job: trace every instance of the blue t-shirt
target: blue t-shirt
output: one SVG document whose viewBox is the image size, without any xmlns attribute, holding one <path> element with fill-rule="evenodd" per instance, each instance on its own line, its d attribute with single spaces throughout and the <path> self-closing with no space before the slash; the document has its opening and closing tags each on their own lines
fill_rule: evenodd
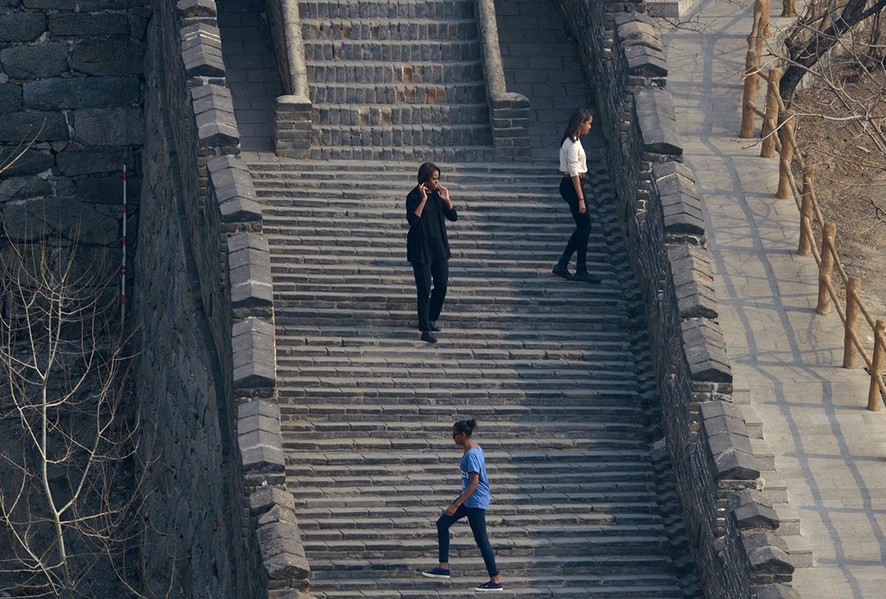
<svg viewBox="0 0 886 599">
<path fill-rule="evenodd" d="M 479 482 L 477 487 L 473 494 L 463 503 L 464 507 L 474 508 L 487 509 L 490 502 L 490 491 L 486 469 L 485 458 L 483 451 L 480 447 L 470 449 L 463 454 L 460 464 L 463 491 L 468 487 L 470 480 L 469 473 L 474 472 L 478 473 L 479 477 Z"/>
</svg>

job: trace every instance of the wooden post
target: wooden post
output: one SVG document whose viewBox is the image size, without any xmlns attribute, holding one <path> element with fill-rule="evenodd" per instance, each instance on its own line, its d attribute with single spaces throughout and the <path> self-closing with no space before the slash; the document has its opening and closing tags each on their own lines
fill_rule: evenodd
<svg viewBox="0 0 886 599">
<path fill-rule="evenodd" d="M 771 0 L 763 0 L 763 6 L 761 26 L 761 32 L 763 36 L 768 39 L 771 35 L 770 19 L 771 11 Z"/>
<path fill-rule="evenodd" d="M 760 37 L 759 32 L 760 16 L 755 10 L 753 29 L 747 38 L 748 46 L 746 59 L 742 100 L 742 118 L 739 138 L 753 138 L 755 117 L 754 106 L 756 100 L 758 85 L 760 54 L 755 48 L 755 40 Z"/>
<path fill-rule="evenodd" d="M 795 4 L 795 0 L 783 0 L 783 7 L 781 17 L 796 17 L 797 15 Z"/>
<path fill-rule="evenodd" d="M 786 111 L 780 115 L 781 147 L 779 165 L 779 180 L 776 195 L 777 199 L 787 199 L 791 197 L 792 193 L 790 182 L 792 157 L 794 152 L 794 141 L 793 130 L 795 119 L 790 111 Z"/>
<path fill-rule="evenodd" d="M 832 309 L 827 283 L 830 282 L 833 270 L 834 258 L 834 250 L 836 231 L 836 225 L 832 223 L 825 223 L 823 227 L 823 237 L 819 275 L 818 305 L 815 311 L 820 315 L 825 315 L 830 313 Z"/>
<path fill-rule="evenodd" d="M 855 363 L 856 351 L 855 345 L 853 341 L 853 333 L 857 333 L 856 328 L 856 324 L 858 312 L 858 305 L 857 298 L 860 292 L 861 286 L 861 280 L 856 277 L 850 277 L 846 289 L 846 320 L 844 328 L 844 347 L 843 368 L 854 368 Z"/>
<path fill-rule="evenodd" d="M 808 256 L 811 252 L 812 242 L 808 233 L 811 229 L 811 225 L 814 219 L 813 202 L 814 169 L 811 167 L 803 173 L 803 187 L 801 199 L 801 221 L 799 242 L 797 254 L 803 256 Z M 808 229 L 803 225 L 808 223 Z"/>
<path fill-rule="evenodd" d="M 781 69 L 774 68 L 769 71 L 766 101 L 766 112 L 763 122 L 761 152 L 760 156 L 766 158 L 772 158 L 775 154 L 775 138 L 774 138 L 778 114 L 777 88 L 781 75 Z"/>
<path fill-rule="evenodd" d="M 886 320 L 877 320 L 874 331 L 875 345 L 871 368 L 871 378 L 867 409 L 873 411 L 879 411 L 881 407 L 879 395 L 879 386 L 877 382 L 880 372 L 883 368 L 885 348 L 883 338 L 886 333 Z"/>
</svg>

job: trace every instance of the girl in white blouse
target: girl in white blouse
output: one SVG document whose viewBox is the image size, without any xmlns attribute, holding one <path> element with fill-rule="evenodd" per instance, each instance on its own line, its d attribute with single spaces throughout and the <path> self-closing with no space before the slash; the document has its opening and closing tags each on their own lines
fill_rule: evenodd
<svg viewBox="0 0 886 599">
<path fill-rule="evenodd" d="M 582 184 L 587 172 L 586 154 L 579 138 L 589 132 L 592 126 L 593 116 L 589 109 L 581 108 L 572 113 L 562 136 L 559 157 L 560 171 L 563 176 L 559 189 L 560 195 L 569 206 L 576 228 L 569 240 L 561 258 L 553 269 L 553 274 L 567 279 L 591 283 L 600 283 L 600 278 L 588 273 L 586 263 L 587 247 L 591 224 Z M 573 276 L 566 268 L 573 254 L 576 254 L 576 271 Z"/>
</svg>

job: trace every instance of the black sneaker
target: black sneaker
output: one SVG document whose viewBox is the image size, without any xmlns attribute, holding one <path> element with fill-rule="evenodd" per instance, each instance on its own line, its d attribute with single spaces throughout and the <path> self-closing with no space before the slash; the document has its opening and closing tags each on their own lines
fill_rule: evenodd
<svg viewBox="0 0 886 599">
<path fill-rule="evenodd" d="M 572 280 L 573 276 L 568 270 L 566 266 L 558 264 L 552 269 L 552 274 L 563 278 L 568 280 Z"/>
<path fill-rule="evenodd" d="M 503 584 L 489 581 L 474 588 L 474 590 L 479 592 L 496 591 L 503 591 L 504 589 Z"/>
<path fill-rule="evenodd" d="M 590 273 L 586 272 L 578 272 L 574 275 L 573 280 L 586 283 L 593 284 L 598 284 L 601 282 L 601 278 L 595 275 L 591 275 Z"/>
<path fill-rule="evenodd" d="M 429 331 L 423 331 L 421 334 L 421 340 L 422 340 L 429 343 L 435 343 L 437 342 L 437 338 Z"/>
<path fill-rule="evenodd" d="M 422 576 L 431 578 L 448 579 L 451 577 L 451 573 L 449 569 L 438 567 L 436 567 L 429 570 L 420 572 Z"/>
</svg>

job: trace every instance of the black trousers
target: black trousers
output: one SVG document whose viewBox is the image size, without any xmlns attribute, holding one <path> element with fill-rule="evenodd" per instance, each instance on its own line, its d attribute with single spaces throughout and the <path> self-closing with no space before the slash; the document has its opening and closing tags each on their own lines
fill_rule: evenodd
<svg viewBox="0 0 886 599">
<path fill-rule="evenodd" d="M 432 260 L 428 263 L 412 263 L 417 293 L 418 328 L 423 332 L 432 330 L 430 323 L 438 319 L 446 296 L 448 281 L 448 259 Z"/>
<path fill-rule="evenodd" d="M 583 214 L 579 213 L 578 205 L 579 200 L 572 181 L 569 177 L 563 177 L 559 189 L 560 195 L 569 206 L 571 213 L 576 225 L 576 229 L 571 236 L 558 263 L 563 266 L 567 266 L 574 252 L 576 256 L 576 273 L 588 272 L 586 263 L 588 239 L 590 234 L 591 224 L 589 209 Z M 585 194 L 586 208 L 589 203 L 587 194 Z"/>
</svg>

